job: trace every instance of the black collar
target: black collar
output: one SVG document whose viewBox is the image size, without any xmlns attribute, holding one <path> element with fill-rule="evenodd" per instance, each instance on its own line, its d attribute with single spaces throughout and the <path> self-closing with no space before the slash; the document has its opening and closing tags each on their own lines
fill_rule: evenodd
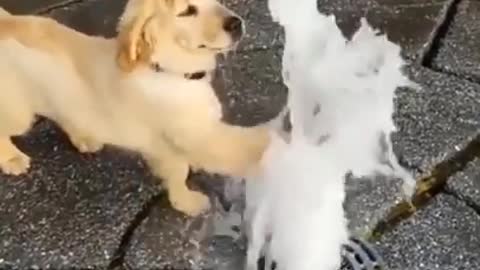
<svg viewBox="0 0 480 270">
<path fill-rule="evenodd" d="M 189 73 L 184 73 L 183 76 L 185 79 L 192 80 L 200 80 L 204 78 L 207 74 L 207 72 L 205 71 L 197 71 L 199 72 Z M 167 72 L 166 70 L 161 67 L 158 63 L 152 63 L 150 68 L 156 72 Z"/>
</svg>

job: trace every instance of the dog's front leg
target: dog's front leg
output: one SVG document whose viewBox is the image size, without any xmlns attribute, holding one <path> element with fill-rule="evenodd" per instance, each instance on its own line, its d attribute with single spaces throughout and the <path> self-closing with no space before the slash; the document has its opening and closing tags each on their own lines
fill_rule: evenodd
<svg viewBox="0 0 480 270">
<path fill-rule="evenodd" d="M 87 132 L 82 132 L 78 129 L 69 124 L 60 123 L 61 128 L 65 131 L 69 138 L 71 142 L 79 152 L 84 153 L 93 153 L 101 150 L 104 145 L 100 142 L 93 137 L 95 136 L 88 135 Z"/>
<path fill-rule="evenodd" d="M 10 137 L 0 137 L 0 168 L 3 173 L 8 174 L 14 175 L 18 175 L 22 174 L 26 172 L 30 166 L 30 158 L 16 147 L 11 141 Z"/>
<path fill-rule="evenodd" d="M 163 180 L 165 188 L 167 189 L 170 203 L 177 210 L 189 216 L 196 216 L 206 211 L 210 208 L 210 202 L 208 197 L 200 192 L 190 190 L 186 183 L 189 171 L 189 165 L 187 161 L 180 156 L 171 151 L 164 149 L 160 149 L 157 154 L 145 156 L 148 163 L 152 170 L 153 174 L 159 177 Z"/>
</svg>

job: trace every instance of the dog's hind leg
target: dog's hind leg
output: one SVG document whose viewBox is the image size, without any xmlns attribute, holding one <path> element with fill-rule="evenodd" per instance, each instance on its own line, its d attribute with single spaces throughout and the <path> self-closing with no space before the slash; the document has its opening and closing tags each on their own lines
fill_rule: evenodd
<svg viewBox="0 0 480 270">
<path fill-rule="evenodd" d="M 210 202 L 208 197 L 201 192 L 190 190 L 186 183 L 189 171 L 189 163 L 174 151 L 168 148 L 168 145 L 159 148 L 157 143 L 154 155 L 145 155 L 147 162 L 152 170 L 153 174 L 161 178 L 168 193 L 169 200 L 173 208 L 189 216 L 196 216 L 206 211 L 210 208 Z"/>
</svg>

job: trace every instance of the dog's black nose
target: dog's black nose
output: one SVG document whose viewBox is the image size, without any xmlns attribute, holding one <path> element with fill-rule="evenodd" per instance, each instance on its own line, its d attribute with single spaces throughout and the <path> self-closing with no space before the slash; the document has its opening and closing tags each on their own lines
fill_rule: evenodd
<svg viewBox="0 0 480 270">
<path fill-rule="evenodd" d="M 238 39 L 242 35 L 243 29 L 242 21 L 239 17 L 233 16 L 231 16 L 226 18 L 223 24 L 223 27 L 225 31 L 231 34 L 234 39 Z"/>
</svg>

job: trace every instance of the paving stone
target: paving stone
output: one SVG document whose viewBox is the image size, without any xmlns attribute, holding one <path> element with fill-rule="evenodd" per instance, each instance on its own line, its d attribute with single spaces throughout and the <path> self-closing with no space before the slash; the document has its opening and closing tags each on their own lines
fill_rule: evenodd
<svg viewBox="0 0 480 270">
<path fill-rule="evenodd" d="M 432 270 L 436 269 L 447 270 L 474 269 L 480 269 L 480 257 L 478 256 L 480 248 L 480 217 L 472 209 L 467 207 L 464 203 L 448 195 L 441 194 L 435 197 L 431 204 L 415 213 L 411 218 L 401 223 L 392 231 L 385 234 L 375 244 L 385 260 L 389 270 Z"/>
<path fill-rule="evenodd" d="M 103 268 L 108 265 L 121 241 L 126 229 L 143 206 L 158 190 L 153 186 L 155 182 L 147 172 L 142 162 L 134 155 L 110 148 L 106 149 L 99 154 L 81 155 L 70 145 L 66 136 L 47 121 L 42 121 L 25 137 L 18 138 L 17 142 L 20 148 L 32 157 L 33 162 L 31 170 L 26 174 L 19 177 L 0 175 L 0 246 L 0 269 L 14 269 L 51 268 L 55 269 L 96 267 Z"/>
<path fill-rule="evenodd" d="M 323 13 L 330 14 L 334 14 L 340 27 L 346 36 L 350 37 L 359 27 L 361 17 L 366 17 L 369 23 L 387 33 L 389 39 L 401 45 L 404 50 L 404 55 L 410 58 L 414 58 L 419 54 L 423 53 L 423 49 L 430 42 L 430 37 L 437 27 L 439 21 L 443 14 L 445 6 L 448 4 L 449 0 L 431 0 L 427 1 L 409 0 L 318 0 L 318 9 Z"/>
<path fill-rule="evenodd" d="M 399 132 L 392 134 L 394 151 L 404 165 L 415 173 L 420 174 L 430 172 L 436 164 L 445 160 L 465 147 L 480 131 L 480 86 L 454 77 L 432 71 L 425 68 L 412 66 L 407 69 L 409 76 L 422 86 L 422 90 L 409 89 L 398 89 L 395 103 L 396 111 L 393 117 Z M 350 223 L 350 230 L 355 234 L 362 236 L 368 235 L 378 221 L 386 217 L 388 210 L 404 198 L 401 192 L 401 181 L 380 177 L 374 180 L 356 179 L 347 179 L 347 197 L 345 206 Z"/>
<path fill-rule="evenodd" d="M 436 69 L 447 72 L 459 75 L 476 80 L 480 80 L 480 53 L 478 49 L 480 44 L 480 27 L 478 23 L 480 19 L 480 2 L 476 1 L 464 0 L 457 5 L 456 13 L 450 24 L 445 37 L 439 41 L 439 47 L 431 65 Z"/>
<path fill-rule="evenodd" d="M 450 192 L 452 192 L 460 198 L 464 200 L 468 203 L 477 207 L 480 211 L 480 159 L 476 159 L 469 163 L 465 169 L 452 176 L 448 181 L 446 189 Z"/>
<path fill-rule="evenodd" d="M 204 232 L 206 226 L 212 226 L 207 224 L 208 220 L 200 218 L 189 218 L 176 211 L 169 207 L 166 199 L 163 199 L 160 204 L 156 204 L 149 215 L 135 232 L 126 252 L 124 260 L 124 266 L 128 269 L 202 269 L 228 270 L 243 269 L 244 256 L 243 245 L 239 243 L 230 235 L 216 235 L 211 232 Z M 197 223 L 197 229 L 191 229 L 193 223 Z"/>
<path fill-rule="evenodd" d="M 113 1 L 105 0 L 85 0 L 77 4 L 56 9 L 50 12 L 46 15 L 55 19 L 60 22 L 81 32 L 91 35 L 99 35 L 107 37 L 114 37 L 116 34 L 116 27 L 118 19 L 123 12 L 127 0 L 117 0 Z"/>
<path fill-rule="evenodd" d="M 170 267 L 173 269 L 191 269 L 189 261 L 193 256 L 195 249 L 195 244 L 190 242 L 191 238 L 187 233 L 187 224 L 188 218 L 179 212 L 167 207 L 169 202 L 165 199 L 155 206 L 151 211 L 147 219 L 143 221 L 139 228 L 137 228 L 127 249 L 124 261 L 125 265 L 132 269 L 145 269 L 150 268 L 163 269 Z"/>
<path fill-rule="evenodd" d="M 15 14 L 30 14 L 47 9 L 50 7 L 56 6 L 73 2 L 76 0 L 53 0 L 31 1 L 7 0 L 0 0 L 0 7 L 6 8 L 6 10 Z"/>
<path fill-rule="evenodd" d="M 276 47 L 283 45 L 284 40 L 283 31 L 279 25 L 273 22 L 270 16 L 268 8 L 268 0 L 222 0 L 221 2 L 234 11 L 244 19 L 246 24 L 246 36 L 240 44 L 238 50 L 261 49 Z"/>
<path fill-rule="evenodd" d="M 227 60 L 220 63 L 220 68 L 223 78 L 225 78 L 224 82 L 214 82 L 217 96 L 223 105 L 223 117 L 226 122 L 237 125 L 250 126 L 266 122 L 277 116 L 279 112 L 283 109 L 286 103 L 287 95 L 287 90 L 283 83 L 280 74 L 282 53 L 280 48 L 275 48 L 270 50 L 243 51 L 229 56 Z"/>
<path fill-rule="evenodd" d="M 432 71 L 426 68 L 411 66 L 407 71 L 410 77 L 421 85 L 422 89 L 417 91 L 412 89 L 399 90 L 396 101 L 396 111 L 394 115 L 394 120 L 399 130 L 393 137 L 394 141 L 394 149 L 408 167 L 414 168 L 422 172 L 430 172 L 434 165 L 450 157 L 455 153 L 464 148 L 480 131 L 480 86 L 452 76 Z"/>
<path fill-rule="evenodd" d="M 389 212 L 389 210 L 403 199 L 401 187 L 403 183 L 397 179 L 393 179 L 383 176 L 377 176 L 372 178 L 348 178 L 345 185 L 347 194 L 344 206 L 348 223 L 349 231 L 354 235 L 361 237 L 369 237 L 373 229 L 379 221 L 385 218 Z"/>
</svg>

